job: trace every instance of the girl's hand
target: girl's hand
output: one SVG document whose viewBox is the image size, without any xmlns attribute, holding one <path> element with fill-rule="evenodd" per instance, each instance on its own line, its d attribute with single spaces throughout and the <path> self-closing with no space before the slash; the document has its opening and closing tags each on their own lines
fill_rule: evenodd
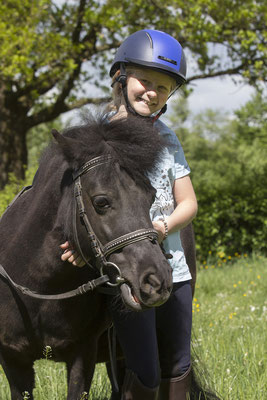
<svg viewBox="0 0 267 400">
<path fill-rule="evenodd" d="M 67 240 L 66 242 L 60 245 L 60 248 L 65 251 L 63 253 L 61 256 L 61 260 L 63 261 L 67 261 L 71 263 L 75 266 L 79 267 L 83 267 L 85 264 L 84 260 L 82 258 L 79 253 L 76 252 L 71 246 Z"/>
<path fill-rule="evenodd" d="M 154 228 L 158 233 L 158 241 L 160 244 L 163 240 L 165 235 L 165 228 L 164 224 L 162 220 L 158 220 L 156 221 L 152 221 L 153 226 Z"/>
</svg>

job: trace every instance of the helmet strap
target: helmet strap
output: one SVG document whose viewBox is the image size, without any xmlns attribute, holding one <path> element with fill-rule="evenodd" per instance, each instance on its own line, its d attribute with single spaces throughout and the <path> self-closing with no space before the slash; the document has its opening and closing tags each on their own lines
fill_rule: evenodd
<svg viewBox="0 0 267 400">
<path fill-rule="evenodd" d="M 167 110 L 167 104 L 165 104 L 159 112 L 158 114 L 153 117 L 153 122 L 155 122 L 159 119 L 162 114 L 164 114 Z"/>
<path fill-rule="evenodd" d="M 122 91 L 124 98 L 127 110 L 136 116 L 139 116 L 138 112 L 137 114 L 136 112 L 130 104 L 128 97 L 127 82 L 127 76 L 126 72 L 125 65 L 124 63 L 120 63 L 120 74 L 116 79 L 116 81 L 120 83 L 122 87 Z"/>
</svg>

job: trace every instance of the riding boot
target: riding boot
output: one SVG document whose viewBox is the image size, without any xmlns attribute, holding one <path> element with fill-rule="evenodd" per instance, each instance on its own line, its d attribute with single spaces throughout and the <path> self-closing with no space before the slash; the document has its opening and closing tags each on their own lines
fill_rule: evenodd
<svg viewBox="0 0 267 400">
<path fill-rule="evenodd" d="M 183 375 L 173 378 L 162 379 L 159 390 L 159 396 L 158 400 L 190 400 L 191 373 L 191 366 Z"/>
<path fill-rule="evenodd" d="M 126 370 L 126 373 L 122 389 L 122 395 L 121 400 L 157 400 L 158 398 L 158 386 L 152 389 L 143 385 L 134 372 L 130 370 Z"/>
</svg>

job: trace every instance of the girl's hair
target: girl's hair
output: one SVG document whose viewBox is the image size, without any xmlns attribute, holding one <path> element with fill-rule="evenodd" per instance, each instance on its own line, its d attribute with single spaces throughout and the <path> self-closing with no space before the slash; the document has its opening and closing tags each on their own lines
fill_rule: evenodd
<svg viewBox="0 0 267 400">
<path fill-rule="evenodd" d="M 113 99 L 110 106 L 114 109 L 112 110 L 117 110 L 121 104 L 123 94 L 122 93 L 122 88 L 120 84 L 117 80 L 120 74 L 120 70 L 117 70 L 113 77 L 112 78 L 112 99 Z"/>
</svg>

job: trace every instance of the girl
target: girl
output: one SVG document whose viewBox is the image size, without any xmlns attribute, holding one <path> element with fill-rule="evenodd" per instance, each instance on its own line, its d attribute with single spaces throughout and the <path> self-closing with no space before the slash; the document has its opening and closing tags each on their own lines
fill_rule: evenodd
<svg viewBox="0 0 267 400">
<path fill-rule="evenodd" d="M 141 30 L 129 36 L 118 49 L 110 71 L 112 82 L 115 112 L 110 114 L 110 118 L 125 118 L 130 113 L 146 118 L 153 118 L 161 135 L 167 139 L 167 143 L 162 161 L 154 175 L 150 177 L 152 185 L 157 189 L 156 199 L 151 209 L 151 218 L 166 252 L 172 255 L 170 261 L 173 271 L 173 289 L 170 298 L 164 305 L 138 313 L 133 312 L 121 313 L 118 305 L 109 307 L 119 341 L 125 356 L 126 372 L 122 389 L 122 399 L 131 400 L 184 400 L 188 398 L 190 386 L 190 347 L 192 312 L 192 294 L 190 282 L 191 278 L 181 243 L 179 231 L 190 223 L 197 213 L 197 202 L 189 175 L 190 170 L 184 156 L 183 150 L 175 134 L 163 123 L 157 119 L 165 111 L 168 98 L 185 82 L 186 63 L 182 47 L 174 38 L 163 32 L 152 30 Z M 63 261 L 67 260 L 78 266 L 84 265 L 81 257 L 71 249 L 68 242 L 60 246 L 65 250 L 62 256 Z"/>
</svg>

